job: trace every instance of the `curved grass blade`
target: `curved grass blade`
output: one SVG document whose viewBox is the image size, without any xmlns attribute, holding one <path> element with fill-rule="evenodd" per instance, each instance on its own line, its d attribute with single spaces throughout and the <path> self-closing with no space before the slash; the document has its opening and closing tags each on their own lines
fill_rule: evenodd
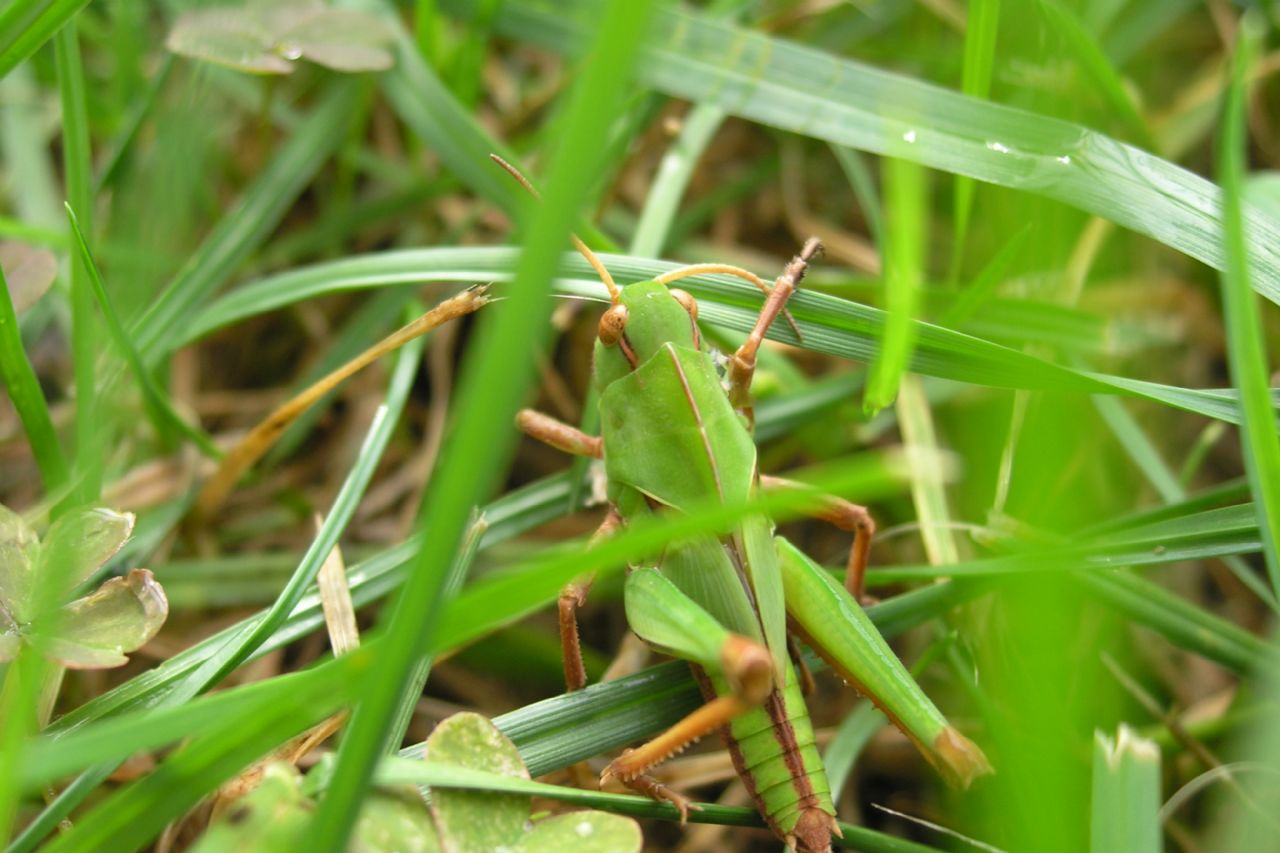
<svg viewBox="0 0 1280 853">
<path fill-rule="evenodd" d="M 194 443 L 208 458 L 219 458 L 222 454 L 203 430 L 181 418 L 155 383 L 115 312 L 90 249 L 85 239 L 75 212 L 68 203 L 66 210 L 81 262 L 87 274 L 89 285 L 103 315 L 110 335 L 124 357 L 141 389 L 145 404 L 145 410 L 157 433 L 162 436 L 174 432 L 184 436 Z"/>
<path fill-rule="evenodd" d="M 52 841 L 42 849 L 59 853 L 113 849 L 133 849 L 144 846 L 171 821 L 179 817 L 221 783 L 276 746 L 333 713 L 363 687 L 373 653 L 369 646 L 292 678 L 295 689 L 249 716 L 230 716 L 209 727 L 206 734 L 166 759 L 155 771 L 110 796 L 77 821 L 72 829 Z"/>
<path fill-rule="evenodd" d="M 278 307 L 328 293 L 426 280 L 475 282 L 509 280 L 519 255 L 513 248 L 442 248 L 383 252 L 295 270 L 249 283 L 210 306 L 182 337 L 185 344 L 229 323 Z M 958 381 L 1007 388 L 1134 395 L 1232 423 L 1240 418 L 1234 390 L 1187 389 L 1062 366 L 986 340 L 921 321 L 913 321 L 916 344 L 909 367 L 912 371 Z M 865 363 L 876 358 L 886 322 L 885 311 L 812 291 L 800 291 L 788 303 L 803 337 L 797 339 L 785 324 L 773 324 L 768 336 L 792 345 Z M 726 276 L 706 275 L 682 279 L 682 285 L 700 300 L 700 318 L 712 324 L 749 332 L 758 313 L 760 296 L 753 288 Z M 575 256 L 564 256 L 556 292 L 593 300 L 601 299 L 600 286 L 585 262 Z M 675 263 L 602 253 L 601 258 L 619 283 L 647 280 L 679 266 Z"/>
<path fill-rule="evenodd" d="M 1045 196 L 1118 223 L 1221 270 L 1226 260 L 1220 238 L 1222 193 L 1213 184 L 1174 164 L 1082 126 L 966 96 L 795 43 L 713 20 L 706 15 L 663 7 L 641 67 L 644 81 L 661 92 L 693 101 L 719 104 L 732 115 L 833 143 L 885 155 L 909 157 L 926 166 Z M 582 14 L 594 5 L 588 0 L 514 0 L 505 5 L 498 21 L 501 33 L 572 55 L 583 40 Z M 1280 222 L 1251 207 L 1244 209 L 1244 230 L 1256 248 L 1254 287 L 1273 302 L 1280 302 Z"/>
<path fill-rule="evenodd" d="M 399 353 L 385 403 L 378 410 L 353 467 L 309 549 L 271 608 L 224 631 L 197 647 L 203 652 L 192 661 L 180 654 L 145 676 L 151 676 L 180 660 L 182 665 L 165 673 L 165 690 L 143 693 L 137 704 L 149 708 L 183 704 L 218 682 L 274 638 L 301 602 L 352 516 L 380 460 L 408 396 L 422 352 L 422 339 L 409 342 Z M 11 846 L 14 851 L 30 849 L 115 769 L 109 762 L 89 769 L 33 821 Z M 49 728 L 54 732 L 85 723 L 84 717 L 72 713 Z M 314 599 L 316 627 L 324 623 L 318 595 Z"/>
</svg>

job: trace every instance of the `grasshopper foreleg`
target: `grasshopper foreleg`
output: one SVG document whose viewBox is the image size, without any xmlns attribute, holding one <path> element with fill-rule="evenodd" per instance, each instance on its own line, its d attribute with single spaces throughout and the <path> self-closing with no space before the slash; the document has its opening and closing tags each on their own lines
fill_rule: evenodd
<svg viewBox="0 0 1280 853">
<path fill-rule="evenodd" d="M 601 458 L 603 451 L 602 439 L 598 436 L 592 436 L 572 426 L 533 409 L 524 409 L 518 413 L 516 421 L 518 428 L 527 435 L 547 445 L 573 455 Z"/>
<path fill-rule="evenodd" d="M 732 356 L 729 363 L 729 375 L 730 379 L 729 398 L 734 407 L 749 413 L 751 409 L 750 388 L 756 365 L 756 356 L 769 327 L 779 314 L 783 312 L 787 301 L 794 292 L 805 273 L 809 263 L 821 250 L 822 246 L 818 238 L 810 237 L 803 246 L 800 253 L 788 264 L 771 289 L 758 318 L 747 339 Z"/>
<path fill-rule="evenodd" d="M 855 536 L 846 566 L 845 587 L 854 598 L 864 605 L 875 603 L 874 599 L 865 594 L 864 583 L 871 541 L 876 529 L 874 521 L 866 508 L 832 495 L 818 495 L 819 505 L 809 514 Z M 808 490 L 809 486 L 784 478 L 766 475 L 760 475 L 760 487 L 769 490 L 793 489 L 798 490 Z"/>
</svg>

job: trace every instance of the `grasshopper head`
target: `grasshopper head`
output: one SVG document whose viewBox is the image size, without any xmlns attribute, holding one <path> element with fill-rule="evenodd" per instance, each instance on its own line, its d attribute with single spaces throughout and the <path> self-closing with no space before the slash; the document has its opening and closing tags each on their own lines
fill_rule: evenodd
<svg viewBox="0 0 1280 853">
<path fill-rule="evenodd" d="M 686 291 L 669 288 L 659 281 L 644 281 L 622 287 L 618 301 L 602 315 L 595 351 L 595 371 L 597 386 L 601 390 L 649 359 L 668 343 L 691 348 L 700 348 L 700 338 L 696 324 L 697 304 Z"/>
</svg>

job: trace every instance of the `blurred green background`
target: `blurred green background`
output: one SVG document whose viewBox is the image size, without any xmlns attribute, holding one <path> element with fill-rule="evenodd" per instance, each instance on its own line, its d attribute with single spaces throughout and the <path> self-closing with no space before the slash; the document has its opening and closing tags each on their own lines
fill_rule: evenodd
<svg viewBox="0 0 1280 853">
<path fill-rule="evenodd" d="M 272 705 L 301 670 L 340 704 L 357 699 L 312 829 L 317 845 L 342 846 L 381 752 L 422 742 L 436 720 L 461 707 L 496 717 L 534 773 L 567 783 L 565 767 L 632 743 L 676 719 L 694 701 L 686 672 L 674 665 L 585 704 L 533 704 L 562 691 L 553 601 L 601 516 L 589 466 L 517 438 L 511 416 L 523 404 L 595 430 L 589 361 L 603 289 L 565 239 L 575 229 L 624 283 L 686 263 L 735 263 L 771 280 L 810 234 L 827 248 L 791 305 L 801 337 L 777 323 L 755 384 L 762 471 L 873 463 L 899 445 L 921 450 L 904 478 L 875 467 L 847 497 L 867 504 L 878 523 L 870 575 L 877 621 L 946 715 L 986 750 L 997 772 L 965 792 L 948 791 L 898 734 L 826 674 L 811 705 L 844 820 L 872 829 L 859 850 L 1278 850 L 1274 619 L 1280 587 L 1280 457 L 1268 354 L 1280 326 L 1280 86 L 1275 4 L 1208 0 L 907 0 L 662 3 L 500 0 L 347 3 L 329 19 L 313 5 L 10 0 L 0 8 L 0 251 L 13 310 L 0 306 L 0 501 L 41 527 L 72 504 L 93 503 L 138 513 L 136 537 L 104 571 L 151 567 L 171 600 L 168 626 L 123 669 L 32 681 L 6 671 L 0 823 L 25 851 L 72 816 L 52 848 L 187 846 L 206 820 L 192 810 L 223 781 L 333 710 Z M 490 282 L 498 301 L 359 373 L 301 416 L 212 516 L 190 511 L 219 456 L 280 403 L 462 287 Z M 313 582 L 323 557 L 340 541 L 363 634 L 380 638 L 363 663 L 330 664 Z M 582 617 L 590 673 L 632 672 L 617 573 L 602 575 Z M 689 280 L 708 337 L 726 350 L 741 340 L 761 301 L 749 284 L 709 275 Z M 666 765 L 662 780 L 707 803 L 748 804 L 717 742 Z M 647 850 L 777 849 L 762 830 L 647 820 Z M 849 537 L 820 524 L 789 520 L 781 530 L 823 565 L 843 566 Z M 546 194 L 540 207 L 487 159 L 493 151 L 517 163 Z M 203 717 L 197 694 L 243 684 L 230 710 Z M 51 682 L 57 696 L 51 721 L 23 712 Z M 474 507 L 483 507 L 488 531 L 468 536 Z M 62 203 L 74 210 L 91 267 Z"/>
</svg>

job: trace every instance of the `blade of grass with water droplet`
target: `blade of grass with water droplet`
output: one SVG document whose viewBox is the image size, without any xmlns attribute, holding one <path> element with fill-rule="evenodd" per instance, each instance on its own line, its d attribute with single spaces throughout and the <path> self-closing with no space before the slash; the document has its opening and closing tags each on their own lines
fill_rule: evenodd
<svg viewBox="0 0 1280 853">
<path fill-rule="evenodd" d="M 720 104 L 732 115 L 860 150 L 912 159 L 925 166 L 1039 194 L 1111 220 L 1219 269 L 1225 263 L 1220 235 L 1221 193 L 1212 183 L 1176 165 L 1079 125 L 973 98 L 811 48 L 673 8 L 658 13 L 657 38 L 647 48 L 641 72 L 646 83 L 670 95 Z M 584 35 L 580 15 L 593 4 L 587 0 L 514 0 L 503 7 L 498 31 L 566 53 L 575 53 Z M 1280 223 L 1251 207 L 1245 210 L 1245 230 L 1256 247 L 1253 287 L 1273 302 L 1280 302 Z M 903 135 L 914 130 L 914 141 L 903 150 Z"/>
</svg>

